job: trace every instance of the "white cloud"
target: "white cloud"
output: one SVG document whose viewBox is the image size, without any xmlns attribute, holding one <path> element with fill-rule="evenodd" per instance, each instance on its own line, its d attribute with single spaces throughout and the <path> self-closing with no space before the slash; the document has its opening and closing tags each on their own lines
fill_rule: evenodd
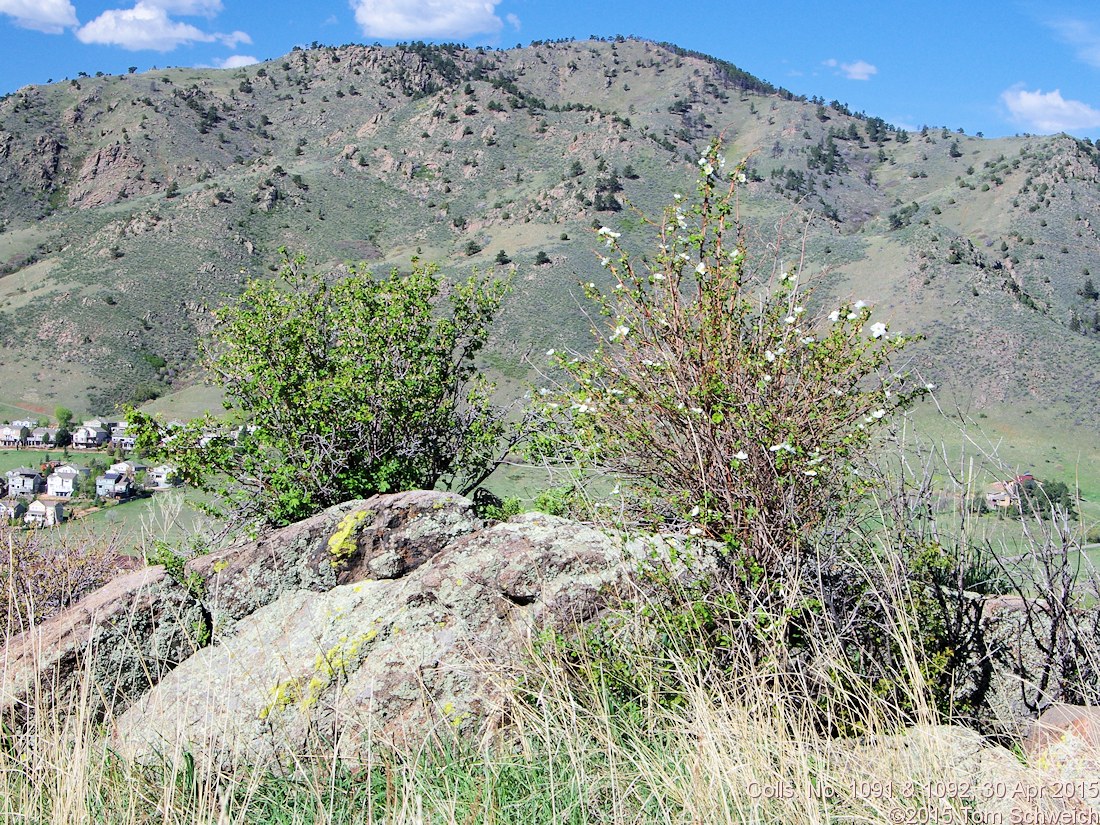
<svg viewBox="0 0 1100 825">
<path fill-rule="evenodd" d="M 1100 68 L 1100 34 L 1093 25 L 1085 21 L 1067 18 L 1047 22 L 1048 27 L 1054 30 L 1061 39 L 1075 48 L 1078 59 L 1096 68 Z"/>
<path fill-rule="evenodd" d="M 424 37 L 428 38 L 463 37 L 480 33 L 495 33 L 501 30 L 503 23 L 495 13 L 495 7 L 501 0 L 349 0 L 356 20 L 366 36 L 385 38 Z"/>
<path fill-rule="evenodd" d="M 79 25 L 75 8 L 69 0 L 0 0 L 0 13 L 11 16 L 17 26 L 51 34 L 59 34 L 67 27 Z"/>
<path fill-rule="evenodd" d="M 863 60 L 858 60 L 851 63 L 841 63 L 835 59 L 832 58 L 822 61 L 822 65 L 835 69 L 839 68 L 839 73 L 848 79 L 853 80 L 868 80 L 879 71 L 877 67 Z"/>
<path fill-rule="evenodd" d="M 1080 101 L 1063 99 L 1058 88 L 1046 94 L 1040 90 L 1032 91 L 1016 86 L 1002 93 L 1001 100 L 1008 109 L 1012 120 L 1026 127 L 1030 131 L 1041 133 L 1069 132 L 1100 127 L 1100 110 Z"/>
<path fill-rule="evenodd" d="M 203 16 L 211 18 L 215 16 L 223 10 L 222 0 L 143 0 L 147 5 L 159 8 L 170 14 L 190 16 Z"/>
<path fill-rule="evenodd" d="M 215 62 L 215 67 L 220 68 L 230 69 L 239 68 L 260 62 L 257 58 L 249 55 L 233 55 L 221 60 Z"/>
<path fill-rule="evenodd" d="M 521 28 L 521 22 L 519 17 L 513 13 L 509 13 L 505 15 L 505 20 L 512 26 L 514 30 L 519 31 Z"/>
<path fill-rule="evenodd" d="M 168 13 L 211 15 L 221 8 L 220 0 L 139 0 L 132 9 L 109 9 L 76 31 L 76 36 L 83 43 L 113 45 L 130 50 L 152 50 L 166 52 L 182 45 L 198 42 L 219 42 L 231 49 L 241 43 L 251 43 L 251 39 L 246 33 L 238 31 L 229 34 L 205 32 L 192 25 L 171 19 Z"/>
<path fill-rule="evenodd" d="M 877 67 L 863 60 L 859 60 L 853 63 L 845 63 L 840 65 L 840 68 L 845 77 L 852 80 L 868 80 L 879 71 Z"/>
</svg>

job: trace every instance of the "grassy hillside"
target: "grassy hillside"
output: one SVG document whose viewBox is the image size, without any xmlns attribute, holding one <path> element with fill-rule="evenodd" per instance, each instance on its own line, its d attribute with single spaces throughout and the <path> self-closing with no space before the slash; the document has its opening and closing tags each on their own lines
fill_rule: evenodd
<svg viewBox="0 0 1100 825">
<path fill-rule="evenodd" d="M 58 403 L 93 413 L 195 385 L 195 340 L 209 329 L 211 308 L 278 265 L 280 247 L 305 252 L 321 268 L 367 259 L 378 272 L 420 256 L 460 273 L 471 267 L 515 271 L 515 287 L 485 362 L 497 375 L 518 383 L 529 376 L 528 353 L 590 342 L 577 282 L 603 279 L 592 226 L 612 225 L 635 250 L 651 249 L 654 228 L 642 221 L 690 184 L 701 147 L 721 135 L 730 157 L 748 156 L 751 171 L 742 208 L 760 240 L 771 240 L 782 225 L 781 259 L 820 272 L 819 301 L 852 296 L 873 301 L 892 319 L 891 329 L 924 333 L 916 364 L 948 403 L 995 424 L 1025 465 L 1037 465 L 1073 433 L 1083 466 L 1096 464 L 1090 437 L 1100 419 L 1100 305 L 1084 288 L 1100 247 L 1096 229 L 1100 151 L 1067 136 L 987 140 L 934 127 L 909 134 L 836 103 L 800 99 L 714 59 L 648 41 L 542 43 L 504 51 L 414 44 L 388 48 L 352 45 L 301 50 L 271 61 L 235 70 L 170 69 L 23 88 L 0 103 L 0 334 L 7 352 L 0 403 L 47 411 Z M 184 416 L 202 407 L 204 392 L 190 391 L 160 407 Z M 511 264 L 494 263 L 502 249 Z"/>
</svg>

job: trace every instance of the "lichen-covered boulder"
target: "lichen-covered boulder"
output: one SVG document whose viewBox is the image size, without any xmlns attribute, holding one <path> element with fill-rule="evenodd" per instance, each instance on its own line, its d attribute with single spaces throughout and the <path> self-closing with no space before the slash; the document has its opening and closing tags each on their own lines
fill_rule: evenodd
<svg viewBox="0 0 1100 825">
<path fill-rule="evenodd" d="M 209 639 L 209 619 L 198 599 L 158 566 L 143 569 L 117 578 L 50 619 L 10 640 L 0 654 L 0 713 L 11 731 L 33 730 L 36 713 L 45 724 L 54 724 L 76 711 L 85 719 L 98 719 L 110 712 L 119 713 Z"/>
<path fill-rule="evenodd" d="M 549 623 L 582 621 L 598 613 L 608 592 L 623 586 L 634 566 L 619 539 L 588 527 L 542 514 L 529 514 L 454 540 L 397 579 L 368 579 L 339 585 L 326 592 L 289 591 L 237 623 L 234 633 L 187 660 L 116 722 L 115 741 L 127 753 L 171 752 L 183 745 L 212 756 L 228 754 L 260 761 L 296 753 L 322 742 L 343 758 L 353 760 L 369 741 L 409 742 L 446 730 L 470 731 L 492 720 L 498 711 L 499 675 L 525 655 L 532 631 Z"/>
<path fill-rule="evenodd" d="M 272 532 L 258 540 L 244 540 L 222 550 L 190 560 L 186 572 L 199 576 L 204 583 L 205 601 L 213 617 L 216 637 L 231 631 L 235 622 L 277 599 L 281 594 L 304 590 L 324 592 L 341 583 L 370 578 L 394 578 L 418 566 L 452 540 L 481 527 L 470 500 L 448 492 L 411 491 L 343 503 L 296 524 Z"/>
</svg>

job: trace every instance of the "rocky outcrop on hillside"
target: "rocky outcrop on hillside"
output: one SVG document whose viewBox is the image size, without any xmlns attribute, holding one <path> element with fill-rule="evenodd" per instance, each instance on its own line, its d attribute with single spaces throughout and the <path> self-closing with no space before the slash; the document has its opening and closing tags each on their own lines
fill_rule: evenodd
<svg viewBox="0 0 1100 825">
<path fill-rule="evenodd" d="M 469 500 L 449 493 L 416 491 L 343 503 L 302 522 L 191 560 L 175 580 L 158 566 L 122 576 L 38 627 L 10 641 L 0 656 L 0 715 L 9 732 L 34 733 L 34 711 L 44 711 L 52 721 L 72 713 L 109 722 L 114 748 L 136 758 L 188 748 L 193 754 L 265 762 L 321 746 L 354 763 L 364 749 L 381 742 L 405 747 L 445 732 L 476 736 L 507 721 L 508 682 L 545 630 L 565 630 L 600 618 L 611 601 L 634 590 L 641 559 L 665 558 L 670 576 L 688 573 L 671 560 L 685 556 L 675 537 L 630 538 L 544 514 L 527 513 L 503 523 L 484 523 Z M 971 661 L 974 684 L 962 686 L 1004 721 L 1022 722 L 1060 698 L 1044 686 L 1039 650 L 1020 641 L 1030 617 L 1011 600 L 976 597 L 982 636 Z M 1046 714 L 1026 747 L 1045 755 L 1060 753 L 1066 737 L 1089 748 L 1097 741 L 1095 712 L 1071 708 Z"/>
<path fill-rule="evenodd" d="M 431 558 L 420 565 L 386 569 L 393 577 L 372 577 L 367 550 L 344 583 L 323 592 L 290 589 L 237 623 L 232 633 L 186 661 L 115 722 L 116 742 L 125 752 L 139 753 L 185 741 L 211 754 L 229 751 L 245 758 L 267 760 L 322 742 L 334 744 L 341 758 L 353 759 L 374 740 L 398 743 L 419 740 L 440 729 L 470 733 L 500 717 L 499 678 L 517 664 L 532 636 L 541 626 L 583 621 L 597 614 L 608 591 L 623 585 L 629 576 L 621 542 L 591 528 L 542 514 L 528 514 L 440 545 Z M 372 512 L 359 506 L 346 512 L 328 545 L 337 550 Z M 360 546 L 378 547 L 369 524 L 358 536 Z M 380 558 L 402 555 L 384 547 Z M 431 549 L 412 541 L 405 548 Z"/>
<path fill-rule="evenodd" d="M 158 566 L 139 570 L 117 578 L 53 618 L 14 638 L 5 646 L 0 664 L 0 708 L 8 731 L 34 731 L 38 721 L 72 715 L 99 718 L 109 711 L 128 706 L 175 666 L 195 653 L 209 637 L 208 618 L 200 601 Z"/>
</svg>

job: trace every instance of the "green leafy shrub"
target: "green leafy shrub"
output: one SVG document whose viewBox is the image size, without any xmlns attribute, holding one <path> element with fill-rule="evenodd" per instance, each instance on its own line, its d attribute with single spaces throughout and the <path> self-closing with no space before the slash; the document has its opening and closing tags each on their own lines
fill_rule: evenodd
<svg viewBox="0 0 1100 825">
<path fill-rule="evenodd" d="M 619 243 L 619 234 L 604 226 L 597 232 L 609 250 L 603 261 L 616 282 L 608 295 L 591 283 L 585 289 L 606 321 L 591 355 L 557 354 L 556 363 L 572 382 L 546 397 L 545 412 L 553 424 L 535 446 L 536 452 L 610 474 L 621 486 L 628 522 L 647 527 L 682 529 L 719 541 L 736 554 L 766 567 L 803 550 L 808 530 L 860 488 L 857 466 L 878 427 L 925 389 L 889 369 L 891 358 L 910 340 L 871 320 L 871 309 L 861 301 L 815 312 L 808 310 L 808 290 L 798 269 L 774 272 L 770 263 L 749 257 L 742 228 L 736 218 L 736 188 L 744 178 L 743 165 L 728 173 L 717 145 L 712 145 L 701 161 L 696 202 L 678 202 L 667 208 L 660 231 L 660 246 L 650 265 L 634 261 Z"/>
<path fill-rule="evenodd" d="M 183 481 L 219 493 L 223 516 L 282 525 L 342 501 L 388 491 L 446 486 L 468 493 L 495 468 L 506 431 L 505 412 L 489 403 L 492 387 L 481 378 L 472 363 L 509 288 L 505 281 L 476 277 L 446 283 L 434 267 L 415 264 L 412 273 L 376 278 L 354 266 L 345 277 L 331 278 L 307 270 L 304 258 L 285 259 L 279 281 L 251 282 L 238 300 L 218 310 L 211 340 L 204 346 L 203 362 L 212 380 L 225 388 L 227 415 L 202 417 L 179 429 L 169 429 L 149 416 L 132 410 L 127 419 L 148 459 L 173 463 Z"/>
</svg>

